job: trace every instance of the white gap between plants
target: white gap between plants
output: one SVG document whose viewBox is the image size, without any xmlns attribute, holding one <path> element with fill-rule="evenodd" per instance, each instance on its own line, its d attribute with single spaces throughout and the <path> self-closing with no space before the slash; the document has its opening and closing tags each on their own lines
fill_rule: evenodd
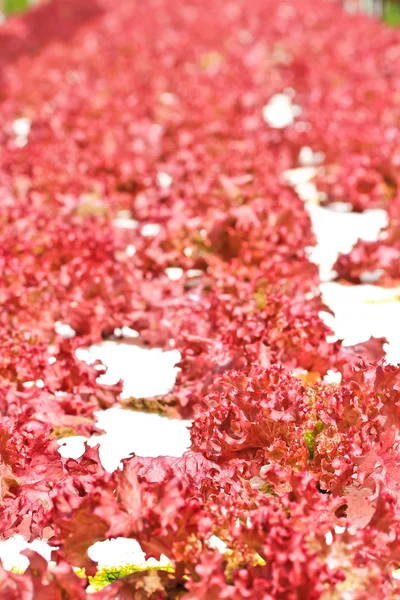
<svg viewBox="0 0 400 600">
<path fill-rule="evenodd" d="M 114 407 L 96 413 L 98 428 L 104 430 L 104 434 L 92 436 L 89 445 L 100 444 L 100 458 L 104 467 L 110 472 L 118 468 L 122 459 L 134 453 L 139 456 L 156 457 L 161 455 L 180 457 L 190 445 L 189 421 L 168 418 L 157 415 Z M 163 352 L 159 349 L 149 349 L 120 341 L 107 341 L 87 348 L 79 348 L 76 352 L 78 358 L 90 364 L 99 359 L 107 368 L 107 373 L 99 378 L 99 382 L 110 385 L 123 380 L 122 399 L 137 398 L 149 398 L 166 394 L 173 387 L 178 370 L 175 365 L 180 361 L 180 353 L 176 350 Z M 83 454 L 85 438 L 80 435 L 60 440 L 60 453 L 65 457 L 78 458 Z"/>
<path fill-rule="evenodd" d="M 387 214 L 385 210 L 379 209 L 368 210 L 362 213 L 349 212 L 349 206 L 342 202 L 327 208 L 318 205 L 319 193 L 312 180 L 317 170 L 313 167 L 304 167 L 285 172 L 284 179 L 294 186 L 300 197 L 305 201 L 317 239 L 317 246 L 310 249 L 310 259 L 318 265 L 322 282 L 320 287 L 324 301 L 334 313 L 334 317 L 327 312 L 320 315 L 335 333 L 330 338 L 330 342 L 342 338 L 344 345 L 352 345 L 366 341 L 371 337 L 386 337 L 389 343 L 385 346 L 386 361 L 392 364 L 400 364 L 400 288 L 385 288 L 369 284 L 357 285 L 343 285 L 330 280 L 334 274 L 332 269 L 337 257 L 338 253 L 348 253 L 359 239 L 370 241 L 378 239 L 380 233 L 387 223 Z M 365 279 L 373 281 L 375 273 L 365 273 Z"/>
</svg>

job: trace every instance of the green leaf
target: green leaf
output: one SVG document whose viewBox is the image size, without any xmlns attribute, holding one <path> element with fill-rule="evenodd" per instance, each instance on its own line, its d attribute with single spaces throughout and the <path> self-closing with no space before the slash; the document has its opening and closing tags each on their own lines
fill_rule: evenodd
<svg viewBox="0 0 400 600">
<path fill-rule="evenodd" d="M 384 19 L 387 24 L 391 26 L 400 26 L 400 5 L 396 2 L 386 2 L 384 8 Z"/>
<path fill-rule="evenodd" d="M 6 16 L 11 14 L 25 11 L 30 5 L 30 0 L 3 0 L 3 12 Z"/>
<path fill-rule="evenodd" d="M 323 431 L 324 427 L 324 423 L 320 421 L 316 421 L 315 425 L 313 430 L 306 430 L 303 436 L 303 438 L 309 452 L 309 456 L 311 460 L 314 458 L 315 448 L 316 437 Z"/>
<path fill-rule="evenodd" d="M 89 577 L 89 582 L 95 591 L 99 591 L 108 585 L 119 579 L 126 577 L 134 573 L 156 570 L 166 571 L 172 573 L 174 572 L 174 568 L 172 564 L 169 563 L 164 565 L 142 565 L 132 564 L 114 567 L 106 567 L 98 571 L 94 577 Z"/>
</svg>

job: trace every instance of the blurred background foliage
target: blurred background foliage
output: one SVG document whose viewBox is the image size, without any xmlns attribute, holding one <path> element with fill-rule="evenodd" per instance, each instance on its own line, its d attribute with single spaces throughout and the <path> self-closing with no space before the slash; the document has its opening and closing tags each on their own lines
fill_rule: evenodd
<svg viewBox="0 0 400 600">
<path fill-rule="evenodd" d="M 387 24 L 394 26 L 400 26 L 400 2 L 396 1 L 397 2 L 385 2 L 384 5 L 383 17 Z"/>
<path fill-rule="evenodd" d="M 344 5 L 352 11 L 355 9 L 382 17 L 387 24 L 393 26 L 400 26 L 400 0 L 343 0 Z M 41 0 L 0 0 L 0 13 L 5 17 L 13 14 L 22 12 Z M 82 0 L 83 3 L 91 0 Z"/>
<path fill-rule="evenodd" d="M 21 12 L 27 9 L 31 4 L 30 0 L 2 0 L 2 3 L 0 0 L 0 7 L 2 7 L 3 14 L 7 16 L 11 14 Z"/>
</svg>

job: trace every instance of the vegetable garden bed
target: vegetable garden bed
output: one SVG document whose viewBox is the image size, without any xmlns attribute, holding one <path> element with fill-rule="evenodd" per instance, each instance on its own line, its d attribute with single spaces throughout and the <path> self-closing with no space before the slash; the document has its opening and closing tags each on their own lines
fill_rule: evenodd
<svg viewBox="0 0 400 600">
<path fill-rule="evenodd" d="M 0 413 L 1 535 L 0 599 L 174 599 L 386 599 L 398 597 L 400 481 L 399 473 L 400 305 L 399 129 L 400 119 L 400 33 L 366 16 L 345 13 L 340 1 L 205 0 L 89 1 L 53 0 L 0 27 L 0 296 L 1 300 Z"/>
</svg>

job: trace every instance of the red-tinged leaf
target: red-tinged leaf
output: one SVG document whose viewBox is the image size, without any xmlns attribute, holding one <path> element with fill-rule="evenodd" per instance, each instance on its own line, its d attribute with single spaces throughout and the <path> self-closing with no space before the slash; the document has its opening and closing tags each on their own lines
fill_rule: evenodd
<svg viewBox="0 0 400 600">
<path fill-rule="evenodd" d="M 106 534 L 110 527 L 110 525 L 94 512 L 96 505 L 95 498 L 89 497 L 82 501 L 80 505 L 69 514 L 64 516 L 58 516 L 55 523 L 57 539 L 62 543 L 62 556 L 66 558 L 71 565 L 78 566 L 85 569 L 88 574 L 94 574 L 96 570 L 93 562 L 89 557 L 87 552 L 90 546 L 98 541 L 102 541 L 106 538 Z"/>
<path fill-rule="evenodd" d="M 85 582 L 77 577 L 70 566 L 66 562 L 61 562 L 54 567 L 50 568 L 46 560 L 41 556 L 35 552 L 28 550 L 22 553 L 28 558 L 30 563 L 24 574 L 20 575 L 5 571 L 0 566 L 0 596 L 1 600 L 8 598 L 12 600 L 34 600 L 38 598 L 45 600 L 64 600 L 69 598 L 79 600 L 86 599 Z"/>
</svg>

